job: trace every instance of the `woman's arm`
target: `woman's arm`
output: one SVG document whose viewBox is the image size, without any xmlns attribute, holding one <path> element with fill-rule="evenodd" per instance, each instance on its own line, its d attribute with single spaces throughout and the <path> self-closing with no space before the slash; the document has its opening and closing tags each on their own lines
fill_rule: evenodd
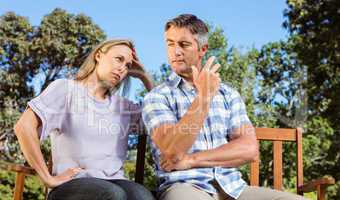
<svg viewBox="0 0 340 200">
<path fill-rule="evenodd" d="M 140 79 L 144 85 L 147 90 L 147 91 L 151 91 L 151 90 L 153 87 L 153 82 L 148 74 L 144 71 L 137 69 L 139 70 L 134 69 L 130 69 L 128 73 L 128 75 L 132 76 L 132 77 Z"/>
<path fill-rule="evenodd" d="M 128 76 L 129 75 L 136 78 L 140 79 L 143 83 L 147 91 L 152 91 L 151 90 L 153 87 L 153 82 L 152 80 L 146 71 L 142 63 L 140 62 L 138 57 L 134 49 L 132 54 L 133 56 L 133 60 L 132 65 L 128 72 Z"/>
<path fill-rule="evenodd" d="M 147 91 L 151 91 L 153 87 L 153 82 L 149 75 L 145 72 L 138 78 L 143 82 L 143 83 L 145 87 L 147 90 Z"/>
<path fill-rule="evenodd" d="M 69 180 L 81 170 L 80 168 L 72 168 L 67 170 L 63 173 L 57 176 L 51 176 L 49 172 L 42 154 L 40 147 L 38 129 L 41 125 L 41 121 L 39 117 L 35 114 L 31 108 L 27 108 L 22 115 L 16 124 L 15 123 L 14 131 L 17 137 L 22 151 L 27 161 L 31 167 L 35 169 L 37 173 L 44 183 L 49 187 L 55 187 Z"/>
</svg>

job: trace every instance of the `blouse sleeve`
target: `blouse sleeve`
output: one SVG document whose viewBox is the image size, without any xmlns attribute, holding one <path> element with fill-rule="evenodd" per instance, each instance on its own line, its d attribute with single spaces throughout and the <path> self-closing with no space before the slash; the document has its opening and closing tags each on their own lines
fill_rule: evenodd
<svg viewBox="0 0 340 200">
<path fill-rule="evenodd" d="M 60 79 L 54 81 L 39 95 L 28 102 L 28 106 L 36 113 L 42 122 L 42 126 L 40 132 L 40 139 L 41 141 L 45 140 L 52 131 L 61 129 L 62 122 L 66 112 L 67 108 L 68 81 L 64 79 Z"/>
</svg>

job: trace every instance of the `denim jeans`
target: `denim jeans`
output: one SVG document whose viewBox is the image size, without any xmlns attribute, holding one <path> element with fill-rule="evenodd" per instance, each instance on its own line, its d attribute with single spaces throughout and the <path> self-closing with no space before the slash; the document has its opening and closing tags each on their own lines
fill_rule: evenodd
<svg viewBox="0 0 340 200">
<path fill-rule="evenodd" d="M 137 183 L 127 180 L 106 180 L 95 178 L 78 178 L 67 182 L 51 190 L 48 196 L 48 200 L 138 200 L 154 200 L 153 195 L 145 188 L 141 185 Z"/>
</svg>

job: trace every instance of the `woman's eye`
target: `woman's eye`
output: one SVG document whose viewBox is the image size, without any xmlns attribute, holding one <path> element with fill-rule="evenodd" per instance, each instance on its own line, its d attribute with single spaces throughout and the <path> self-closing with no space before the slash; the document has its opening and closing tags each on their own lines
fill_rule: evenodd
<svg viewBox="0 0 340 200">
<path fill-rule="evenodd" d="M 123 58 L 121 57 L 115 57 L 115 60 L 119 62 L 123 62 Z"/>
</svg>

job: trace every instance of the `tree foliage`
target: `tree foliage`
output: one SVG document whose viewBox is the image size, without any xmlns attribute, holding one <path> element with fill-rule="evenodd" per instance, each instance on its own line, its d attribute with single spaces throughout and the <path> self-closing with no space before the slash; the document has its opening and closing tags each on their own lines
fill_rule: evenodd
<svg viewBox="0 0 340 200">
<path fill-rule="evenodd" d="M 340 112 L 340 96 L 339 98 L 340 87 L 340 1 L 336 0 L 287 0 L 288 8 L 284 11 L 286 19 L 284 26 L 289 30 L 291 37 L 293 51 L 296 53 L 298 62 L 307 67 L 307 82 L 305 86 L 308 96 L 308 120 L 307 125 L 309 137 L 315 137 L 316 146 L 320 147 L 321 153 L 317 156 L 310 159 L 315 162 L 311 165 L 316 169 L 318 169 L 320 174 L 330 174 L 338 181 L 340 177 L 339 167 L 340 169 L 340 135 L 340 117 L 338 113 Z M 340 182 L 338 182 L 336 187 L 332 191 L 330 197 L 340 199 Z"/>
<path fill-rule="evenodd" d="M 304 141 L 303 146 L 305 179 L 309 180 L 326 175 L 332 175 L 336 180 L 340 180 L 340 152 L 340 140 L 339 136 L 340 124 L 339 116 L 340 108 L 339 90 L 340 86 L 340 16 L 338 0 L 287 0 L 288 8 L 284 11 L 285 21 L 283 25 L 289 32 L 289 38 L 284 41 L 273 41 L 264 45 L 259 49 L 251 48 L 242 52 L 236 48 L 228 46 L 228 41 L 222 29 L 218 27 L 210 26 L 209 47 L 205 60 L 212 55 L 216 56 L 218 61 L 221 65 L 220 74 L 223 81 L 239 91 L 246 104 L 249 117 L 255 126 L 261 127 L 304 127 Z M 88 17 L 82 14 L 74 15 L 60 9 L 56 9 L 43 18 L 39 26 L 34 26 L 29 23 L 28 19 L 10 12 L 0 16 L 0 147 L 1 155 L 0 159 L 19 163 L 23 160 L 12 130 L 13 124 L 25 107 L 27 100 L 37 94 L 51 82 L 57 78 L 73 74 L 79 67 L 82 61 L 92 46 L 105 38 L 103 31 Z M 284 144 L 284 188 L 294 188 L 296 172 L 293 160 L 295 160 L 294 144 Z M 266 186 L 271 185 L 273 181 L 272 172 L 272 145 L 266 142 L 261 144 L 261 161 L 267 165 L 261 165 L 260 182 Z M 145 183 L 151 190 L 156 184 L 151 155 L 148 149 L 146 157 L 146 170 Z M 134 175 L 135 153 L 136 143 L 132 142 L 130 146 L 129 159 L 125 166 L 125 173 L 132 180 Z M 0 172 L 0 177 L 5 177 L 0 188 L 1 196 L 6 196 L 13 184 L 12 176 Z M 163 63 L 160 67 L 160 73 L 155 73 L 153 77 L 157 84 L 163 82 L 170 72 L 170 66 Z M 28 198 L 38 199 L 40 189 L 32 181 L 31 188 L 25 193 Z M 329 190 L 329 199 L 340 199 L 340 181 L 337 185 Z M 247 178 L 247 167 L 240 168 Z M 138 100 L 142 98 L 146 91 L 142 91 L 139 95 Z"/>
<path fill-rule="evenodd" d="M 32 26 L 26 17 L 19 16 L 12 12 L 6 13 L 0 17 L 0 105 L 1 110 L 0 113 L 1 138 L 11 144 L 13 141 L 13 124 L 26 106 L 27 101 L 44 88 L 52 81 L 58 78 L 74 73 L 80 66 L 82 61 L 91 48 L 100 41 L 105 39 L 105 35 L 101 29 L 88 17 L 82 14 L 76 15 L 68 13 L 60 9 L 56 9 L 43 18 L 39 26 Z M 35 85 L 34 89 L 32 80 L 36 80 Z M 9 146 L 6 146 L 7 150 L 11 150 Z"/>
<path fill-rule="evenodd" d="M 13 132 L 13 127 L 21 112 L 25 109 L 27 101 L 37 94 L 52 81 L 58 78 L 71 75 L 76 71 L 91 48 L 96 44 L 105 39 L 105 35 L 101 29 L 88 17 L 82 14 L 75 15 L 68 13 L 64 10 L 60 9 L 56 9 L 44 17 L 38 26 L 31 25 L 27 18 L 17 15 L 11 11 L 0 16 L 0 153 L 0 160 L 18 163 L 23 163 L 24 160 Z M 24 199 L 43 199 L 41 186 L 36 178 L 26 182 L 27 188 L 24 192 Z M 4 197 L 8 196 L 9 188 L 13 188 L 13 183 L 1 180 L 0 197 Z M 48 141 L 43 147 L 43 153 L 49 154 Z"/>
</svg>

